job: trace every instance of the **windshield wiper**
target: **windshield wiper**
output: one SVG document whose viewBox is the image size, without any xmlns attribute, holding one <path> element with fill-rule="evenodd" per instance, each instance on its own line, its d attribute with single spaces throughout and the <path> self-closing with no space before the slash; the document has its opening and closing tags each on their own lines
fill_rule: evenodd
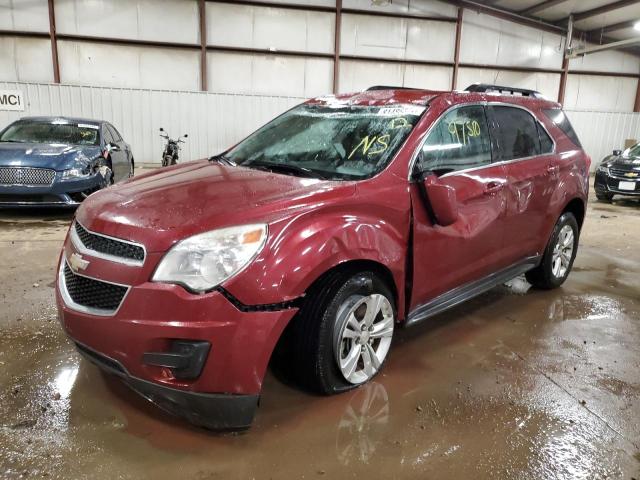
<svg viewBox="0 0 640 480">
<path fill-rule="evenodd" d="M 224 164 L 231 166 L 237 166 L 237 163 L 232 160 L 224 154 L 218 154 L 220 155 L 216 155 L 209 158 L 209 161 L 217 161 Z"/>
<path fill-rule="evenodd" d="M 328 180 L 328 177 L 317 171 L 309 168 L 291 164 L 274 163 L 268 162 L 257 161 L 243 164 L 241 165 L 248 168 L 255 168 L 267 170 L 275 173 L 296 174 L 308 177 Z"/>
</svg>

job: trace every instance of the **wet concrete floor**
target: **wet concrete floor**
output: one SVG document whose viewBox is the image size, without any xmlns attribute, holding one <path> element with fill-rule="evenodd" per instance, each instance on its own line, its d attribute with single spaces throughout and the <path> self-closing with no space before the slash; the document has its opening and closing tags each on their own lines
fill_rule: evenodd
<svg viewBox="0 0 640 480">
<path fill-rule="evenodd" d="M 575 269 L 563 288 L 553 291 L 527 291 L 523 281 L 501 287 L 415 328 L 399 331 L 384 369 L 374 382 L 352 392 L 332 397 L 311 396 L 268 376 L 254 426 L 248 433 L 220 435 L 193 428 L 164 414 L 78 356 L 58 326 L 53 299 L 54 268 L 71 213 L 0 212 L 0 263 L 2 270 L 0 329 L 0 478 L 121 479 L 191 478 L 195 479 L 364 478 L 474 478 L 553 479 L 640 478 L 640 202 L 624 201 L 609 205 L 591 202 Z"/>
</svg>

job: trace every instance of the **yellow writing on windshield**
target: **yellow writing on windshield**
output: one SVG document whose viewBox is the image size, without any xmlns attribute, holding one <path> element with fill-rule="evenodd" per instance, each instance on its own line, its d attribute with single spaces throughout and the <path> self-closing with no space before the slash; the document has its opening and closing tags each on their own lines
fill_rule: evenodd
<svg viewBox="0 0 640 480">
<path fill-rule="evenodd" d="M 363 155 L 372 155 L 379 154 L 383 152 L 388 148 L 388 144 L 390 137 L 387 133 L 386 135 L 369 137 L 369 135 L 365 136 L 351 152 L 348 157 L 350 160 L 354 154 L 361 150 Z M 370 148 L 375 147 L 372 149 Z"/>
</svg>

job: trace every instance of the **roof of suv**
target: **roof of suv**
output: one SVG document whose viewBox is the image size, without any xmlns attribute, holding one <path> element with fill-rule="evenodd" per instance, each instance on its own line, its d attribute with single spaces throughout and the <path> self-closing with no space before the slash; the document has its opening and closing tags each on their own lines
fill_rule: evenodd
<svg viewBox="0 0 640 480">
<path fill-rule="evenodd" d="M 528 96 L 505 94 L 498 92 L 446 91 L 388 87 L 376 87 L 360 92 L 317 97 L 305 102 L 309 104 L 335 106 L 347 106 L 352 105 L 367 106 L 377 106 L 402 103 L 409 104 L 426 105 L 435 98 L 441 96 L 446 96 L 448 101 L 452 104 L 474 102 L 492 102 L 511 103 L 537 109 L 541 108 L 550 109 L 562 108 L 560 104 L 540 96 Z"/>
</svg>

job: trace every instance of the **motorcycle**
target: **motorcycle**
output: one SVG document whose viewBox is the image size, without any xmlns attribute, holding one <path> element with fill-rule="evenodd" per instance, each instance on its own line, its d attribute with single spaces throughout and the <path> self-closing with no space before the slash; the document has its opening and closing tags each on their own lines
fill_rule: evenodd
<svg viewBox="0 0 640 480">
<path fill-rule="evenodd" d="M 165 132 L 161 126 L 160 130 L 160 136 L 166 140 L 167 140 L 162 156 L 162 166 L 164 167 L 176 164 L 178 160 L 180 147 L 179 144 L 184 142 L 183 138 L 187 138 L 189 134 L 185 134 L 181 137 L 176 140 L 170 138 Z"/>
</svg>

